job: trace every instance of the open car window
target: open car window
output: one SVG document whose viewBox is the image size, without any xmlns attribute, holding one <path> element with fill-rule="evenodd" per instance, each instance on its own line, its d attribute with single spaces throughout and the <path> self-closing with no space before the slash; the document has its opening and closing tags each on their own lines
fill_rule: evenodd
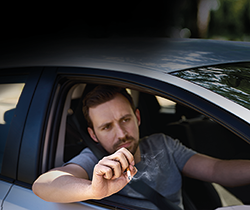
<svg viewBox="0 0 250 210">
<path fill-rule="evenodd" d="M 150 135 L 154 133 L 163 133 L 175 139 L 180 140 L 182 144 L 200 153 L 223 159 L 250 159 L 250 145 L 239 137 L 213 120 L 183 104 L 158 95 L 157 92 L 155 95 L 132 89 L 128 90 L 135 102 L 136 106 L 140 110 L 142 122 L 140 126 L 140 136 L 142 137 Z M 82 112 L 82 101 L 86 93 L 92 84 L 78 83 L 71 86 L 68 90 L 65 97 L 60 124 L 60 128 L 56 153 L 55 166 L 60 166 L 77 155 L 87 146 L 84 140 L 75 127 L 72 117 L 74 113 L 80 122 L 81 128 L 87 133 L 87 125 Z M 232 189 L 210 184 L 208 188 L 212 188 L 218 198 L 227 200 L 225 205 L 233 205 L 227 199 L 234 194 L 233 198 L 239 197 L 234 204 L 247 203 L 249 199 L 245 195 L 246 192 L 250 192 L 250 186 L 246 186 L 242 192 L 240 188 Z M 192 182 L 190 187 L 190 180 L 184 180 L 187 192 L 197 203 L 197 192 L 199 195 L 201 187 L 204 193 L 202 202 L 206 205 L 214 201 L 206 197 L 206 192 L 204 184 L 199 182 Z"/>
</svg>

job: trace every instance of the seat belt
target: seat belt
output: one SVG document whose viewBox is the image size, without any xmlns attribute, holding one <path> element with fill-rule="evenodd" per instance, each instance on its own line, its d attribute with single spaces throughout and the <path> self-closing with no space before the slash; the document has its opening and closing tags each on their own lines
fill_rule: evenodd
<svg viewBox="0 0 250 210">
<path fill-rule="evenodd" d="M 129 182 L 129 186 L 133 188 L 133 189 L 141 194 L 154 204 L 161 210 L 182 210 L 181 208 L 167 199 L 152 188 L 146 183 L 140 179 L 140 180 Z M 76 126 L 77 130 L 86 144 L 91 150 L 94 154 L 99 160 L 103 158 L 105 156 L 109 155 L 107 151 L 102 147 L 93 142 L 93 141 L 86 132 L 85 132 L 81 129 L 75 114 L 73 114 L 72 117 L 73 122 Z"/>
<path fill-rule="evenodd" d="M 164 210 L 182 210 L 180 207 L 170 201 L 166 198 L 160 194 L 146 183 L 140 179 L 141 180 L 131 181 L 129 184 L 129 186 L 133 188 L 133 189 L 141 194 L 158 207 L 159 209 Z"/>
</svg>

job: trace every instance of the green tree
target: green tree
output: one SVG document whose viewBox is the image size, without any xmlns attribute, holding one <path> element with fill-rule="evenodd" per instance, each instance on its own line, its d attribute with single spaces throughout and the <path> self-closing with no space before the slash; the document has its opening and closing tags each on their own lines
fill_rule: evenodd
<svg viewBox="0 0 250 210">
<path fill-rule="evenodd" d="M 219 9 L 215 11 L 211 11 L 210 21 L 208 33 L 207 38 L 220 38 L 232 40 L 248 40 L 250 36 L 250 4 L 249 0 L 220 0 L 220 5 Z"/>
</svg>

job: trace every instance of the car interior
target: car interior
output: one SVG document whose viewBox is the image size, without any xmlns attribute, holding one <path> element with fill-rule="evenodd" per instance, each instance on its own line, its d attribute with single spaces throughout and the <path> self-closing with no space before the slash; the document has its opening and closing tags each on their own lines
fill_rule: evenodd
<svg viewBox="0 0 250 210">
<path fill-rule="evenodd" d="M 128 90 L 131 94 L 137 107 L 140 111 L 141 115 L 140 136 L 141 137 L 160 132 L 168 135 L 175 139 L 179 139 L 186 146 L 204 154 L 223 159 L 250 159 L 250 145 L 239 137 L 216 122 L 203 115 L 196 111 L 191 109 L 184 105 L 147 93 L 134 90 Z M 87 124 L 83 116 L 82 109 L 82 101 L 87 92 L 92 89 L 95 85 L 89 84 L 79 84 L 72 87 L 71 93 L 66 97 L 71 103 L 65 103 L 64 110 L 67 110 L 66 121 L 66 128 L 64 144 L 63 161 L 65 163 L 78 154 L 86 147 L 86 143 L 74 126 L 74 117 L 76 117 L 82 129 L 86 132 Z M 183 176 L 183 192 L 186 196 L 184 196 L 184 205 L 189 205 L 190 200 L 193 206 L 197 209 L 214 209 L 226 205 L 222 196 L 218 191 L 214 184 L 192 179 Z M 250 186 L 244 186 L 235 188 L 224 188 L 229 194 L 237 199 L 243 204 L 250 204 L 249 191 L 250 193 Z M 188 198 L 188 202 L 185 202 L 186 197 Z M 190 206 L 185 209 L 192 209 Z"/>
</svg>

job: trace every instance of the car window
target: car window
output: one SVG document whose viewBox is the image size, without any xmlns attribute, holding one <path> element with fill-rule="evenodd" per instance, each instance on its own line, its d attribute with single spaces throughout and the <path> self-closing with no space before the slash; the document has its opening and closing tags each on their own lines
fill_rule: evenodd
<svg viewBox="0 0 250 210">
<path fill-rule="evenodd" d="M 160 112 L 165 113 L 170 113 L 174 114 L 176 110 L 175 109 L 176 103 L 168 99 L 158 96 L 156 96 L 156 98 L 159 103 L 161 107 Z"/>
<path fill-rule="evenodd" d="M 245 63 L 243 64 L 234 64 L 214 66 L 204 67 L 186 70 L 178 72 L 172 73 L 174 75 L 193 82 L 200 85 L 229 99 L 249 109 L 250 109 L 250 63 Z"/>
<path fill-rule="evenodd" d="M 142 121 L 140 125 L 141 137 L 147 136 L 156 133 L 163 133 L 179 141 L 184 145 L 200 153 L 214 157 L 224 159 L 250 159 L 250 152 L 249 154 L 250 145 L 232 132 L 210 118 L 195 110 L 186 104 L 164 97 L 159 93 L 144 92 L 144 90 L 136 89 L 134 90 L 132 86 L 129 91 L 136 102 L 136 107 L 139 108 Z M 60 166 L 62 165 L 77 155 L 87 146 L 84 140 L 80 134 L 74 122 L 74 116 L 78 120 L 81 130 L 87 133 L 85 120 L 82 111 L 82 100 L 87 92 L 92 88 L 91 83 L 72 83 L 65 93 L 65 100 L 63 104 L 62 115 L 60 119 L 60 125 L 55 160 L 55 166 Z M 198 182 L 193 185 L 191 180 L 185 179 L 186 192 L 196 198 L 199 193 L 200 186 L 204 183 Z M 230 192 L 244 203 L 249 202 L 249 198 L 244 200 L 244 194 L 248 193 L 250 189 L 250 185 L 245 187 L 244 193 L 240 193 L 229 188 L 222 189 Z M 221 190 L 217 190 L 220 186 L 209 185 L 209 188 L 215 190 L 215 195 L 220 194 Z M 211 202 L 207 198 L 204 202 L 204 206 Z M 232 199 L 222 194 L 223 199 Z M 204 187 L 203 191 L 207 190 L 205 184 Z M 190 182 L 193 187 L 188 187 Z M 112 200 L 115 206 L 116 200 Z M 122 199 L 119 204 L 123 205 Z M 199 203 L 198 199 L 193 201 Z"/>
<path fill-rule="evenodd" d="M 3 156 L 6 142 L 7 140 L 8 134 L 12 119 L 13 118 L 15 109 L 22 91 L 25 84 L 24 80 L 26 80 L 22 77 L 19 78 L 1 77 L 0 84 L 0 172 L 1 172 Z"/>
</svg>

